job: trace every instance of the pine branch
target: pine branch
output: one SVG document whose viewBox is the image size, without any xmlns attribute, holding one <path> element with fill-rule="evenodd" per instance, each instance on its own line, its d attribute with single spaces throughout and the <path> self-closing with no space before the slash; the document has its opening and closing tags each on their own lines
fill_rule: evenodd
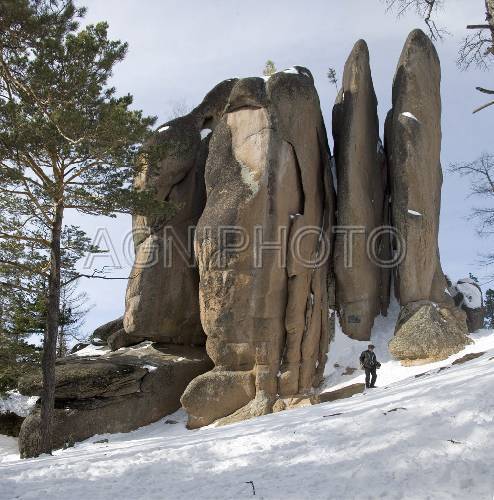
<svg viewBox="0 0 494 500">
<path fill-rule="evenodd" d="M 50 247 L 50 242 L 44 238 L 40 238 L 24 236 L 0 232 L 0 239 L 8 240 L 12 240 L 28 242 L 41 244 L 42 245 L 48 248 Z"/>
</svg>

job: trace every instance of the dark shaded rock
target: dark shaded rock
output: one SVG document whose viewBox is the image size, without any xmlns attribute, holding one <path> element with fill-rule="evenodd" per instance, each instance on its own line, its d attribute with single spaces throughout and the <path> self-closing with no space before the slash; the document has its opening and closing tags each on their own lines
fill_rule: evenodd
<svg viewBox="0 0 494 500">
<path fill-rule="evenodd" d="M 127 432 L 151 423 L 180 408 L 180 397 L 189 382 L 213 366 L 202 348 L 179 346 L 155 346 L 145 344 L 136 348 L 122 349 L 95 359 L 79 358 L 69 358 L 57 363 L 54 440 L 54 448 L 60 448 L 69 443 L 78 442 L 97 434 Z M 39 406 L 23 423 L 19 437 L 19 447 L 22 457 L 37 456 L 39 448 Z M 23 381 L 24 392 L 37 393 L 40 388 L 39 380 L 32 378 Z"/>
<path fill-rule="evenodd" d="M 93 444 L 105 444 L 109 442 L 109 440 L 105 438 L 106 439 L 103 439 L 95 441 L 94 442 Z"/>
<path fill-rule="evenodd" d="M 9 436 L 14 437 L 18 437 L 20 429 L 25 417 L 20 416 L 15 413 L 11 412 L 0 413 L 0 434 Z"/>
<path fill-rule="evenodd" d="M 91 335 L 91 343 L 97 345 L 102 344 L 106 344 L 109 337 L 114 333 L 119 330 L 123 328 L 123 316 L 102 325 L 95 329 Z"/>
<path fill-rule="evenodd" d="M 463 309 L 466 313 L 467 319 L 467 325 L 469 332 L 474 332 L 480 329 L 484 328 L 485 314 L 485 310 L 483 307 L 474 309 L 464 307 Z"/>
<path fill-rule="evenodd" d="M 468 335 L 464 313 L 454 307 L 448 308 L 426 301 L 410 302 L 402 308 L 395 330 L 395 334 L 389 343 L 389 351 L 396 358 L 402 360 L 441 360 L 459 351 L 472 342 Z"/>
<path fill-rule="evenodd" d="M 89 346 L 91 344 L 83 342 L 75 344 L 70 351 L 70 354 L 74 354 Z M 95 344 L 96 345 L 104 345 L 102 341 L 101 343 Z"/>
<path fill-rule="evenodd" d="M 136 345 L 146 340 L 145 338 L 141 337 L 134 336 L 128 335 L 123 328 L 118 330 L 113 333 L 108 337 L 107 342 L 108 347 L 113 351 L 115 351 L 121 348 Z"/>
<path fill-rule="evenodd" d="M 383 412 L 383 416 L 384 414 L 385 416 L 391 413 L 393 413 L 399 411 L 406 411 L 407 409 L 408 408 L 400 407 L 396 407 L 398 408 L 393 408 L 385 412 Z"/>
<path fill-rule="evenodd" d="M 390 275 L 388 269 L 378 266 L 375 257 L 386 257 L 383 253 L 389 251 L 389 241 L 386 234 L 375 246 L 376 254 L 373 260 L 367 249 L 367 243 L 375 230 L 388 222 L 389 199 L 387 181 L 387 168 L 379 137 L 379 122 L 377 112 L 377 102 L 370 69 L 368 48 L 364 40 L 360 40 L 355 45 L 345 65 L 342 86 L 333 109 L 333 133 L 335 145 L 334 149 L 338 182 L 337 203 L 337 222 L 339 228 L 358 228 L 364 232 L 352 234 L 351 248 L 348 233 L 339 231 L 335 241 L 336 298 L 341 327 L 349 337 L 359 340 L 369 340 L 375 317 L 381 313 L 386 314 L 389 298 Z M 352 263 L 348 262 L 349 256 L 348 247 L 352 250 Z"/>
<path fill-rule="evenodd" d="M 485 354 L 485 352 L 478 352 L 474 353 L 471 353 L 467 354 L 456 360 L 452 363 L 452 365 L 456 365 L 463 364 L 467 362 L 478 358 Z"/>
<path fill-rule="evenodd" d="M 318 399 L 320 403 L 324 403 L 347 398 L 351 397 L 356 394 L 362 393 L 365 388 L 365 383 L 355 383 L 333 391 L 326 392 L 320 393 Z"/>
</svg>

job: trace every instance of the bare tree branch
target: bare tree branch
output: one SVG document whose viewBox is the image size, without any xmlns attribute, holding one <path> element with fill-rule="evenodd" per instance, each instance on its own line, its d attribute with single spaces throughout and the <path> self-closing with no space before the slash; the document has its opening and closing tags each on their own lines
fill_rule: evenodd
<svg viewBox="0 0 494 500">
<path fill-rule="evenodd" d="M 442 39 L 448 32 L 443 28 L 438 26 L 434 18 L 434 15 L 438 8 L 442 6 L 444 0 L 384 0 L 388 11 L 395 10 L 399 18 L 409 11 L 413 11 L 423 18 L 428 28 L 431 39 L 435 41 Z"/>
<path fill-rule="evenodd" d="M 451 172 L 456 173 L 463 177 L 467 175 L 470 179 L 470 195 L 482 198 L 494 198 L 494 154 L 483 153 L 479 158 L 471 162 L 451 164 L 449 168 Z M 478 233 L 483 236 L 491 234 L 494 230 L 494 208 L 487 206 L 483 207 L 476 207 L 472 209 L 470 217 L 479 221 Z"/>
<path fill-rule="evenodd" d="M 484 109 L 493 105 L 494 105 L 494 101 L 492 101 L 488 103 L 481 106 L 477 108 L 473 111 L 473 114 L 475 114 Z"/>
<path fill-rule="evenodd" d="M 480 87 L 476 87 L 476 91 L 477 90 L 483 93 L 487 94 L 494 95 L 494 90 L 491 90 Z"/>
</svg>

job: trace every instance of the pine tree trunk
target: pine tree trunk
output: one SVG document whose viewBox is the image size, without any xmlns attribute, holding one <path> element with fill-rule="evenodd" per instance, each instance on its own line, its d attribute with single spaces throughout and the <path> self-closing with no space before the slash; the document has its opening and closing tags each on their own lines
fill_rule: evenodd
<svg viewBox="0 0 494 500">
<path fill-rule="evenodd" d="M 50 266 L 50 274 L 48 284 L 47 317 L 47 321 L 44 338 L 42 366 L 43 376 L 43 389 L 41 397 L 41 434 L 40 453 L 47 453 L 51 454 L 52 450 L 53 419 L 54 413 L 55 389 L 55 365 L 57 349 L 61 280 L 61 237 L 64 206 L 60 201 L 55 208 L 55 215 L 52 227 Z"/>
</svg>

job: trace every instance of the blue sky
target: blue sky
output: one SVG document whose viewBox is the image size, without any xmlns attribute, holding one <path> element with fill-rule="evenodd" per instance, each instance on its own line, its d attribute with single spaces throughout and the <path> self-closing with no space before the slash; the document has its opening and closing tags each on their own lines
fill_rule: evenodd
<svg viewBox="0 0 494 500">
<path fill-rule="evenodd" d="M 260 75 L 266 59 L 272 59 L 280 70 L 298 64 L 309 68 L 314 76 L 329 136 L 331 111 L 336 92 L 325 77 L 329 66 L 335 67 L 340 77 L 346 59 L 356 41 L 362 37 L 369 45 L 374 83 L 379 102 L 381 129 L 391 102 L 392 81 L 398 59 L 408 32 L 417 27 L 424 28 L 423 21 L 412 13 L 399 19 L 387 12 L 381 0 L 308 0 L 304 2 L 291 0 L 194 0 L 87 0 L 81 3 L 89 8 L 85 22 L 109 21 L 111 36 L 129 42 L 129 55 L 116 69 L 113 81 L 119 93 L 133 93 L 135 106 L 158 118 L 159 123 L 166 121 L 177 104 L 192 107 L 218 82 L 226 78 Z M 466 218 L 476 199 L 468 198 L 469 182 L 448 172 L 447 167 L 450 162 L 472 160 L 491 147 L 494 109 L 475 115 L 470 112 L 485 100 L 473 89 L 478 85 L 489 87 L 494 75 L 476 70 L 461 72 L 456 65 L 457 51 L 467 25 L 483 21 L 483 0 L 449 0 L 445 11 L 439 13 L 440 22 L 451 34 L 436 45 L 442 62 L 443 132 L 442 160 L 444 172 L 443 199 L 441 213 L 440 250 L 444 271 L 454 278 L 460 278 L 472 272 L 483 280 L 494 271 L 481 267 L 478 255 L 489 251 L 494 241 L 477 237 L 474 223 Z M 87 292 L 94 307 L 88 316 L 85 327 L 87 331 L 122 314 L 126 281 L 85 280 L 81 281 L 81 288 Z M 70 222 L 79 224 L 93 237 L 99 228 L 106 228 L 117 250 L 131 227 L 130 216 L 113 219 L 71 215 Z M 130 269 L 120 257 L 123 268 L 112 275 L 126 277 Z M 101 257 L 96 261 L 96 267 L 113 264 L 109 258 Z"/>
</svg>

